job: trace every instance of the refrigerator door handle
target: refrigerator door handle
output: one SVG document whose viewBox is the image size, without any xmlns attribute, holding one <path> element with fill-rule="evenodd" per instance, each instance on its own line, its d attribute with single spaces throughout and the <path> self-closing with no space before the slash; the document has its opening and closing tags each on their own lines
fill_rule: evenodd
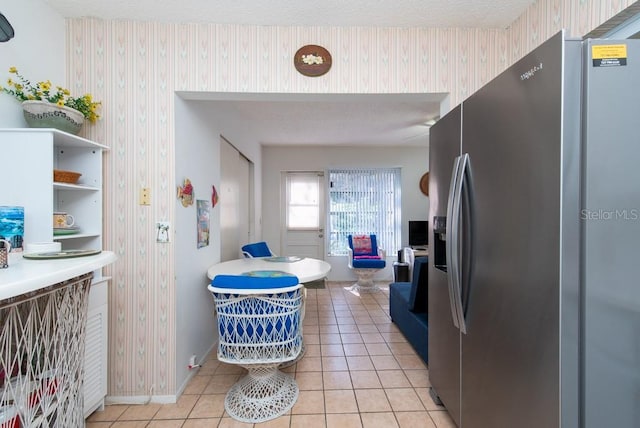
<svg viewBox="0 0 640 428">
<path fill-rule="evenodd" d="M 460 253 L 461 258 L 459 274 L 461 286 L 458 290 L 458 300 L 457 298 L 460 328 L 461 332 L 466 334 L 467 330 L 467 321 L 466 317 L 469 306 L 470 298 L 471 278 L 474 266 L 475 258 L 475 241 L 474 236 L 475 230 L 475 201 L 473 176 L 471 166 L 471 159 L 467 153 L 463 157 L 463 163 L 461 167 L 461 205 L 463 202 L 463 193 L 464 195 L 464 209 L 460 208 L 460 213 L 466 217 L 464 223 L 465 229 L 463 237 L 465 241 Z"/>
<path fill-rule="evenodd" d="M 462 194 L 464 181 L 464 177 L 468 162 L 469 155 L 465 153 L 461 156 L 458 171 L 458 177 L 454 191 L 452 210 L 452 230 L 454 234 L 452 238 L 452 259 L 450 263 L 452 266 L 452 271 L 451 275 L 453 284 L 451 288 L 454 307 L 458 322 L 458 327 L 462 333 L 466 333 L 466 328 L 464 320 L 464 315 L 462 307 L 461 292 L 462 273 L 461 266 L 462 258 L 461 249 L 461 234 Z"/>
<path fill-rule="evenodd" d="M 447 279 L 450 308 L 453 323 L 456 328 L 459 328 L 459 317 L 455 300 L 455 295 L 454 288 L 460 285 L 457 280 L 457 246 L 456 244 L 458 240 L 456 216 L 454 214 L 454 209 L 457 184 L 460 178 L 460 164 L 461 158 L 459 156 L 455 158 L 452 172 L 447 205 L 447 220 L 446 231 L 447 237 L 446 241 Z"/>
</svg>

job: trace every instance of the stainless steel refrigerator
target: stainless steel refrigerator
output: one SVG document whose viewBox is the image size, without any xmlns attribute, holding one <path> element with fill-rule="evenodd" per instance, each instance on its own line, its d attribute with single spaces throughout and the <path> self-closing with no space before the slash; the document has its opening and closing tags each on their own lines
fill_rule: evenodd
<svg viewBox="0 0 640 428">
<path fill-rule="evenodd" d="M 640 112 L 640 40 L 568 40 L 562 31 L 541 45 L 440 119 L 430 132 L 430 162 L 429 369 L 433 395 L 442 402 L 460 428 L 562 428 L 640 427 Z"/>
</svg>

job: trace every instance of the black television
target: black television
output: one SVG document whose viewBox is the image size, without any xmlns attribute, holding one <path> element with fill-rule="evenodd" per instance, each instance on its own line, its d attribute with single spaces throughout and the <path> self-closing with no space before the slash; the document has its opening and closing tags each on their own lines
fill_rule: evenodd
<svg viewBox="0 0 640 428">
<path fill-rule="evenodd" d="M 428 221 L 424 220 L 414 221 L 409 221 L 408 237 L 409 239 L 409 246 L 414 248 L 417 247 L 428 247 Z"/>
</svg>

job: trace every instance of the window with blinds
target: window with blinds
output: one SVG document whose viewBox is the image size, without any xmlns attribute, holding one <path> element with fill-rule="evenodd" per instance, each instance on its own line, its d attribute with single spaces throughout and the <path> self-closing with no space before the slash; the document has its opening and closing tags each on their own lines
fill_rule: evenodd
<svg viewBox="0 0 640 428">
<path fill-rule="evenodd" d="M 369 168 L 367 169 L 335 169 L 329 170 L 329 220 L 328 253 L 333 256 L 346 255 L 348 247 L 347 238 L 348 234 L 376 234 L 379 246 L 386 250 L 387 254 L 394 254 L 400 248 L 401 234 L 401 209 L 400 168 Z"/>
</svg>

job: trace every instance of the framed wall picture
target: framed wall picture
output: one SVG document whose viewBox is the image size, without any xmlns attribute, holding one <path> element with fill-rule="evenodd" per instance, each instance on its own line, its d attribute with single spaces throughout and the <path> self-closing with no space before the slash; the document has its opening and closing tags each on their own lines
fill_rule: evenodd
<svg viewBox="0 0 640 428">
<path fill-rule="evenodd" d="M 197 200 L 196 207 L 197 205 L 197 248 L 205 247 L 209 245 L 210 227 L 210 222 L 209 201 L 205 200 Z"/>
</svg>

